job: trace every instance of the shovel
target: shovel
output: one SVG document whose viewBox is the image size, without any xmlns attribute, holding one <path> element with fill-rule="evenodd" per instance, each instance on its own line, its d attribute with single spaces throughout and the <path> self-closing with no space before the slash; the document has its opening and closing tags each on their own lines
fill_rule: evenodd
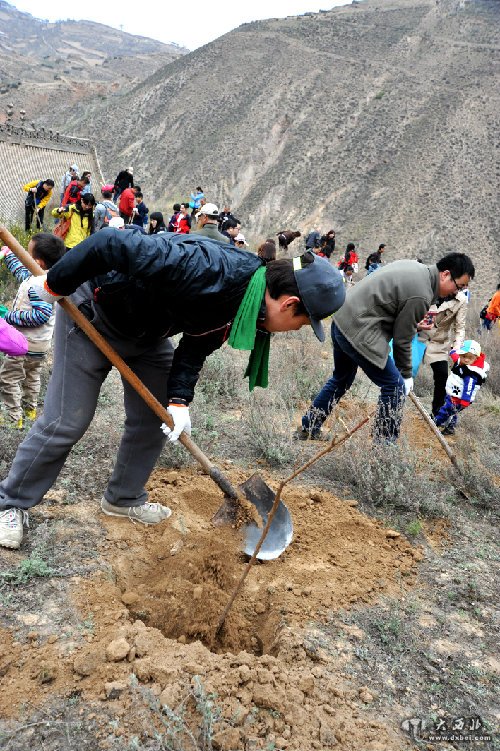
<svg viewBox="0 0 500 751">
<path fill-rule="evenodd" d="M 228 523 L 235 524 L 242 501 L 246 500 L 254 506 L 264 525 L 267 521 L 267 516 L 273 505 L 275 494 L 259 475 L 255 474 L 236 489 L 218 467 L 214 466 L 202 451 L 184 431 L 179 438 L 180 442 L 224 493 L 224 502 L 211 521 L 217 526 Z M 174 427 L 171 416 L 163 406 L 74 304 L 68 298 L 62 298 L 59 303 L 63 309 L 119 371 L 122 376 L 135 390 L 158 417 L 170 427 Z M 263 560 L 277 559 L 291 542 L 293 535 L 293 526 L 290 513 L 284 503 L 280 501 L 279 508 L 273 519 L 266 537 L 257 557 Z M 37 263 L 6 228 L 0 225 L 0 238 L 35 277 L 44 273 Z M 243 522 L 244 552 L 248 555 L 253 555 L 259 536 L 259 526 L 253 522 Z"/>
</svg>

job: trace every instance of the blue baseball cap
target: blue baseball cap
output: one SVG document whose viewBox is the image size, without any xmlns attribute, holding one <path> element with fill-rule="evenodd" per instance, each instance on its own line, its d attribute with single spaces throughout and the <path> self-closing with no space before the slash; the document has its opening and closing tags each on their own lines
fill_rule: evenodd
<svg viewBox="0 0 500 751">
<path fill-rule="evenodd" d="M 312 257 L 312 262 L 303 264 L 302 257 L 293 257 L 293 267 L 300 297 L 310 319 L 311 325 L 316 336 L 320 342 L 325 342 L 325 333 L 321 321 L 338 310 L 344 303 L 346 294 L 345 287 L 341 273 L 330 264 L 328 260 L 310 252 L 304 255 Z"/>
</svg>

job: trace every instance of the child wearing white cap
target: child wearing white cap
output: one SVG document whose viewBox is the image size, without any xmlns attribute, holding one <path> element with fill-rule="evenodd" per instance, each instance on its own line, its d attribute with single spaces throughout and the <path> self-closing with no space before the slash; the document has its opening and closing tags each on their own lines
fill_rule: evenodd
<svg viewBox="0 0 500 751">
<path fill-rule="evenodd" d="M 446 435 L 454 434 L 458 418 L 458 413 L 469 406 L 475 399 L 478 391 L 486 379 L 490 366 L 486 361 L 484 353 L 482 353 L 480 344 L 474 340 L 465 340 L 461 348 L 450 352 L 450 357 L 454 363 L 446 383 L 446 401 L 434 417 L 436 425 L 443 428 L 442 432 Z"/>
</svg>

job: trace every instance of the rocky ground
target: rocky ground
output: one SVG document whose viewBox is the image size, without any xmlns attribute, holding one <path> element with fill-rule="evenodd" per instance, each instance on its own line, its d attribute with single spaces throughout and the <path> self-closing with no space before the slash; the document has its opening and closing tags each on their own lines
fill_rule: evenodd
<svg viewBox="0 0 500 751">
<path fill-rule="evenodd" d="M 56 487 L 30 516 L 31 527 L 21 550 L 0 552 L 1 643 L 0 652 L 0 738 L 7 751 L 86 749 L 222 749 L 346 749 L 402 751 L 407 748 L 456 748 L 456 742 L 423 743 L 420 739 L 434 723 L 480 720 L 482 733 L 494 733 L 497 721 L 498 664 L 495 625 L 495 493 L 470 471 L 466 481 L 452 476 L 441 451 L 416 413 L 407 411 L 401 449 L 390 455 L 374 455 L 367 427 L 284 489 L 283 495 L 294 520 L 295 540 L 278 560 L 254 565 L 218 637 L 215 633 L 219 617 L 246 563 L 238 530 L 213 528 L 210 519 L 222 501 L 220 490 L 177 450 L 167 450 L 149 484 L 151 499 L 171 505 L 173 518 L 149 529 L 98 513 L 98 500 L 114 454 L 121 418 L 118 378 L 108 379 L 93 427 L 73 453 Z M 195 434 L 235 483 L 247 478 L 257 467 L 272 487 L 319 447 L 290 441 L 290 424 L 281 420 L 273 442 L 280 451 L 267 457 L 255 448 L 256 427 L 239 395 L 230 396 L 234 361 L 224 357 L 208 364 L 199 391 Z M 341 433 L 370 411 L 372 398 L 362 382 L 331 425 Z M 481 405 L 481 430 L 495 431 L 499 400 L 489 394 Z M 208 410 L 217 382 L 229 407 L 223 427 Z M 477 457 L 467 440 L 476 439 L 474 421 L 454 443 L 464 462 Z M 19 437 L 2 429 L 2 471 L 7 467 Z M 282 344 L 298 351 L 309 346 L 296 335 Z M 470 744 L 470 748 L 495 748 L 493 741 Z M 267 427 L 275 425 L 268 410 Z"/>
</svg>

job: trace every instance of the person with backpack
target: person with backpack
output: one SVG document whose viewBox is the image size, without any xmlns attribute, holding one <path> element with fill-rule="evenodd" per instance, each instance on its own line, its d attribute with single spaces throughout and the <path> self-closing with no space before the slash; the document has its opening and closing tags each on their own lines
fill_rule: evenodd
<svg viewBox="0 0 500 751">
<path fill-rule="evenodd" d="M 483 330 L 490 331 L 494 322 L 500 318 L 500 283 L 497 287 L 497 290 L 480 312 L 481 327 Z"/>
<path fill-rule="evenodd" d="M 51 199 L 53 193 L 54 183 L 54 179 L 47 179 L 43 180 L 35 180 L 30 182 L 23 186 L 23 190 L 28 194 L 25 200 L 25 230 L 30 231 L 33 218 L 36 211 L 36 223 L 37 229 L 41 229 L 43 223 L 45 207 Z"/>
<path fill-rule="evenodd" d="M 68 171 L 64 175 L 61 182 L 60 205 L 61 205 L 63 201 L 64 195 L 69 184 L 74 180 L 78 179 L 79 175 L 79 169 L 77 163 L 72 163 L 74 164 L 70 165 Z"/>
<path fill-rule="evenodd" d="M 101 189 L 101 193 L 102 197 L 101 201 L 97 203 L 94 212 L 94 230 L 97 231 L 109 225 L 110 220 L 114 217 L 119 217 L 119 211 L 117 205 L 112 200 L 113 188 L 114 186 L 110 184 L 105 184 Z"/>
<path fill-rule="evenodd" d="M 94 217 L 94 208 L 96 204 L 93 194 L 85 194 L 80 200 L 66 208 L 62 207 L 57 208 L 52 211 L 52 216 L 68 220 L 67 225 L 67 229 L 62 233 L 57 233 L 62 239 L 67 250 L 70 250 L 95 232 Z"/>
<path fill-rule="evenodd" d="M 365 264 L 365 269 L 367 272 L 367 274 L 370 274 L 377 270 L 382 264 L 382 255 L 385 248 L 385 244 L 379 244 L 378 250 L 368 255 Z"/>
<path fill-rule="evenodd" d="M 348 243 L 346 247 L 345 253 L 343 258 L 339 261 L 337 265 L 340 271 L 343 271 L 345 267 L 350 266 L 352 267 L 354 273 L 358 274 L 358 263 L 359 259 L 355 249 L 355 243 Z"/>
<path fill-rule="evenodd" d="M 66 190 L 61 203 L 61 207 L 67 207 L 72 204 L 76 204 L 80 199 L 84 189 L 90 181 L 87 172 L 87 175 L 81 177 L 71 181 Z"/>
</svg>

